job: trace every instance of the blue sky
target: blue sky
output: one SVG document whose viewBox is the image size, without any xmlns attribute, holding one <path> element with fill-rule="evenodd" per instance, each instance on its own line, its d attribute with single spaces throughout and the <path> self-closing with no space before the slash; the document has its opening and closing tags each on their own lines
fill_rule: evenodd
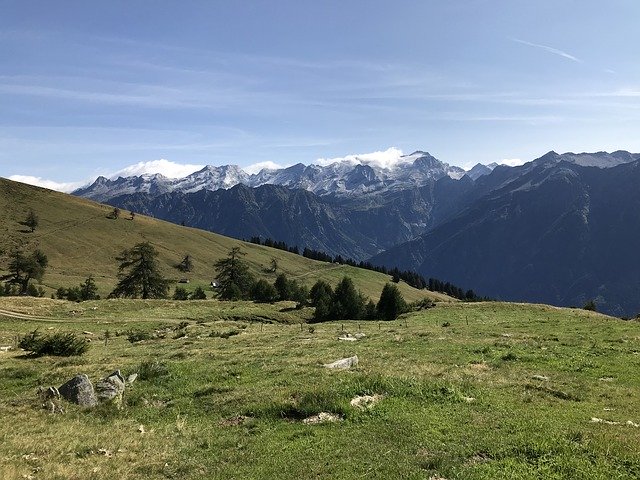
<svg viewBox="0 0 640 480">
<path fill-rule="evenodd" d="M 0 176 L 28 175 L 60 183 L 85 181 L 98 175 L 156 169 L 176 176 L 203 164 L 248 166 L 268 162 L 284 165 L 355 154 L 425 150 L 447 163 L 463 166 L 512 159 L 531 160 L 547 151 L 640 150 L 640 1 L 495 0 L 439 1 L 163 1 L 0 1 Z"/>
</svg>

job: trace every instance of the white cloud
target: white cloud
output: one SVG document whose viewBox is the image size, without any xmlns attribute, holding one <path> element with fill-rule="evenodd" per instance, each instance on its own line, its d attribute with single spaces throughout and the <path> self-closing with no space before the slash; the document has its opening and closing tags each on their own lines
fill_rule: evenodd
<svg viewBox="0 0 640 480">
<path fill-rule="evenodd" d="M 578 63 L 582 63 L 582 61 L 576 57 L 564 51 L 548 46 L 534 43 L 522 40 L 516 38 L 512 38 L 512 41 L 525 45 L 537 48 L 542 49 L 548 52 L 562 57 Z"/>
<path fill-rule="evenodd" d="M 515 159 L 503 159 L 497 162 L 498 164 L 513 167 L 522 165 L 527 162 L 523 160 L 518 158 L 513 158 Z"/>
<path fill-rule="evenodd" d="M 170 178 L 181 178 L 204 168 L 204 165 L 188 164 L 181 164 L 163 159 L 144 162 L 140 162 L 126 167 L 114 173 L 109 175 L 112 179 L 119 176 L 127 177 L 128 176 L 138 176 L 146 174 L 154 174 L 158 173 Z"/>
<path fill-rule="evenodd" d="M 277 169 L 285 168 L 287 165 L 281 165 L 271 161 L 264 161 L 260 162 L 247 166 L 241 168 L 248 174 L 258 174 L 261 170 L 266 169 L 272 170 Z"/>
<path fill-rule="evenodd" d="M 403 151 L 394 147 L 391 147 L 384 151 L 379 151 L 368 153 L 347 155 L 343 157 L 329 158 L 319 158 L 313 163 L 323 166 L 327 166 L 334 163 L 345 162 L 353 164 L 362 164 L 375 166 L 386 169 L 391 169 L 399 164 L 411 162 L 415 159 L 411 157 L 403 157 Z"/>
<path fill-rule="evenodd" d="M 57 182 L 39 177 L 24 175 L 14 175 L 7 177 L 11 180 L 54 190 L 67 193 L 72 191 L 88 183 L 84 181 L 78 182 Z"/>
</svg>

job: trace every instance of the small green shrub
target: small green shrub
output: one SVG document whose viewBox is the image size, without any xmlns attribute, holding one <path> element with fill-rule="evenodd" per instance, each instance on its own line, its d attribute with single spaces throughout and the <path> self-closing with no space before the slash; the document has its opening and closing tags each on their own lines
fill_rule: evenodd
<svg viewBox="0 0 640 480">
<path fill-rule="evenodd" d="M 208 337 L 215 338 L 219 338 L 228 339 L 229 337 L 237 335 L 241 333 L 240 330 L 233 329 L 225 332 L 219 332 L 215 331 L 210 333 Z"/>
<path fill-rule="evenodd" d="M 73 333 L 55 333 L 51 335 L 43 335 L 37 330 L 35 330 L 20 338 L 18 343 L 19 347 L 37 356 L 47 355 L 60 356 L 78 356 L 83 354 L 89 349 L 89 343 L 86 339 L 78 337 Z"/>
<path fill-rule="evenodd" d="M 134 343 L 139 342 L 145 340 L 149 340 L 153 337 L 149 332 L 142 330 L 130 330 L 126 333 L 128 342 Z"/>
<path fill-rule="evenodd" d="M 165 364 L 158 361 L 144 361 L 138 368 L 138 375 L 141 380 L 155 380 L 169 375 L 169 369 Z"/>
</svg>

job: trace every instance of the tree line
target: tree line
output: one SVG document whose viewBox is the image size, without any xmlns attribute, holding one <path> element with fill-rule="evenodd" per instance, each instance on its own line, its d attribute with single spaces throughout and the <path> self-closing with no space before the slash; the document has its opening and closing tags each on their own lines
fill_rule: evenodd
<svg viewBox="0 0 640 480">
<path fill-rule="evenodd" d="M 435 292 L 441 292 L 458 299 L 468 301 L 479 301 L 490 300 L 486 297 L 480 297 L 471 289 L 465 290 L 449 282 L 445 282 L 434 278 L 425 279 L 422 275 L 412 270 L 401 270 L 396 267 L 392 268 L 374 265 L 370 262 L 360 261 L 338 255 L 332 256 L 322 251 L 305 247 L 301 254 L 303 257 L 324 262 L 348 265 L 381 273 L 386 274 L 391 276 L 394 283 L 397 283 L 402 280 L 409 285 L 417 289 L 425 289 Z M 285 241 L 276 241 L 270 238 L 261 239 L 258 235 L 250 238 L 250 242 L 256 244 L 275 248 L 292 253 L 300 254 L 299 246 L 289 246 Z"/>
</svg>

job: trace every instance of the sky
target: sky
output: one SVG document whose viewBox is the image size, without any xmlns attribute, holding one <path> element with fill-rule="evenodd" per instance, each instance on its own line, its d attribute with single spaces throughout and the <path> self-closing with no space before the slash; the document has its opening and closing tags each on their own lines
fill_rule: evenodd
<svg viewBox="0 0 640 480">
<path fill-rule="evenodd" d="M 249 170 L 365 155 L 392 165 L 400 155 L 423 149 L 446 163 L 469 168 L 476 163 L 531 161 L 550 150 L 582 152 L 625 150 L 640 152 L 640 4 L 637 0 L 536 0 L 380 1 L 376 0 L 180 1 L 58 1 L 0 0 L 0 175 L 67 191 L 99 176 L 157 172 L 181 177 L 205 165 L 237 164 Z"/>
</svg>

